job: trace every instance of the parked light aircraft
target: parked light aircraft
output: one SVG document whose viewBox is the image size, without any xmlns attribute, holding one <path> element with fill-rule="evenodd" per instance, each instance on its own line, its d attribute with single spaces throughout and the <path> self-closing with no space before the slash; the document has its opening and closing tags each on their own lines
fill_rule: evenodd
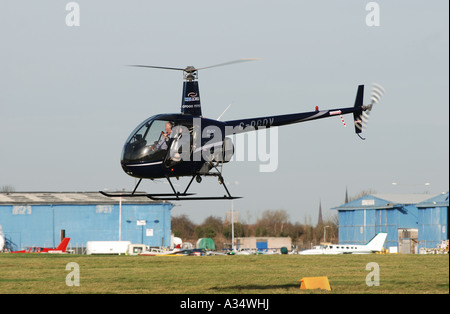
<svg viewBox="0 0 450 314">
<path fill-rule="evenodd" d="M 10 252 L 13 253 L 66 253 L 66 249 L 70 240 L 70 238 L 64 238 L 60 244 L 55 248 L 49 248 L 35 247 L 31 247 L 25 250 Z"/>
<path fill-rule="evenodd" d="M 144 256 L 183 256 L 183 252 L 186 250 L 182 250 L 180 244 L 179 244 L 172 250 L 166 250 L 155 248 L 149 248 L 141 253 L 140 253 L 137 255 Z"/>
<path fill-rule="evenodd" d="M 300 251 L 299 254 L 302 255 L 307 255 L 340 254 L 368 254 L 377 252 L 381 252 L 387 236 L 387 233 L 377 233 L 366 245 L 344 244 L 332 244 L 318 247 L 318 248 Z"/>
<path fill-rule="evenodd" d="M 5 244 L 6 243 L 5 238 L 3 234 L 1 224 L 0 226 L 0 253 L 3 249 Z"/>
</svg>

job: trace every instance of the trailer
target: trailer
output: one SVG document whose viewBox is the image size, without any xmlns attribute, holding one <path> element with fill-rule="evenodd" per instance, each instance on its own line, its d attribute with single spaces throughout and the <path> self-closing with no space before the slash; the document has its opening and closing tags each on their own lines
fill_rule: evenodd
<svg viewBox="0 0 450 314">
<path fill-rule="evenodd" d="M 127 254 L 130 255 L 138 255 L 142 253 L 150 250 L 149 246 L 148 246 L 144 244 L 130 244 L 128 245 Z"/>
<path fill-rule="evenodd" d="M 89 255 L 101 254 L 116 255 L 126 254 L 129 246 L 132 243 L 129 241 L 87 241 L 87 247 L 86 254 Z"/>
</svg>

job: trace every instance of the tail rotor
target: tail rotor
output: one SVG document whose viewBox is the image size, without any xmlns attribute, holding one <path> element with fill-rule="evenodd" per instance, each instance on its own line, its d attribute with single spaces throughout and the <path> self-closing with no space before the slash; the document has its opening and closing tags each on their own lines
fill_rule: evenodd
<svg viewBox="0 0 450 314">
<path fill-rule="evenodd" d="M 374 83 L 373 82 L 372 87 L 370 99 L 370 104 L 366 105 L 364 105 L 361 107 L 363 111 L 362 112 L 358 120 L 355 119 L 356 134 L 357 133 L 362 139 L 366 139 L 361 137 L 359 133 L 366 130 L 367 129 L 370 117 L 370 114 L 373 108 L 373 106 L 379 102 L 383 96 L 385 92 L 385 90 L 380 84 Z"/>
<path fill-rule="evenodd" d="M 380 85 L 376 83 L 373 83 L 372 87 L 371 100 L 370 109 L 372 109 L 372 106 L 380 101 L 383 96 L 385 92 L 385 89 Z"/>
</svg>

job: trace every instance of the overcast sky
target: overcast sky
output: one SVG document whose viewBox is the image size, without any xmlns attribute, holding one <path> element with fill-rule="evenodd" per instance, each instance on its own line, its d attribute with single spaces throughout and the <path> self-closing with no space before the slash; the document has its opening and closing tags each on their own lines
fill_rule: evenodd
<svg viewBox="0 0 450 314">
<path fill-rule="evenodd" d="M 285 209 L 293 221 L 316 223 L 320 201 L 325 217 L 335 213 L 328 209 L 343 204 L 346 188 L 351 196 L 368 189 L 381 193 L 438 193 L 449 190 L 449 2 L 444 0 L 424 1 L 375 1 L 379 6 L 380 26 L 368 26 L 366 22 L 368 1 L 289 1 L 283 0 L 175 1 L 75 1 L 80 7 L 80 26 L 68 26 L 66 4 L 71 1 L 51 0 L 1 0 L 0 6 L 0 186 L 11 185 L 18 191 L 86 191 L 132 189 L 135 181 L 121 170 L 120 155 L 124 142 L 134 128 L 146 118 L 159 113 L 180 112 L 182 75 L 178 72 L 125 67 L 129 64 L 144 64 L 175 67 L 195 66 L 200 67 L 242 58 L 262 58 L 262 60 L 201 71 L 199 77 L 203 114 L 209 118 L 217 118 L 228 105 L 233 104 L 221 120 L 227 120 L 310 111 L 317 105 L 322 109 L 353 106 L 358 84 L 366 84 L 365 104 L 369 100 L 371 83 L 377 82 L 386 89 L 385 97 L 374 108 L 364 142 L 355 135 L 351 115 L 344 116 L 346 128 L 337 117 L 278 128 L 278 166 L 275 172 L 261 173 L 257 162 L 231 162 L 224 167 L 224 176 L 233 195 L 244 197 L 234 202 L 234 207 L 245 221 L 253 222 L 267 209 Z M 231 205 L 230 201 L 178 202 L 172 215 L 186 214 L 199 224 L 210 214 L 224 218 Z M 193 191 L 203 194 L 223 194 L 222 188 L 216 185 L 216 179 L 205 179 L 206 184 L 194 184 Z M 165 191 L 170 188 L 166 183 L 147 181 L 140 188 L 148 192 Z"/>
</svg>

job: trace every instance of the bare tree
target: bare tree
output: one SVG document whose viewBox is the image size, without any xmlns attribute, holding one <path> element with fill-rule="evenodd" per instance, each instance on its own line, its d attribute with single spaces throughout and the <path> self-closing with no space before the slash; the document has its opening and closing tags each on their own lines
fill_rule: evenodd
<svg viewBox="0 0 450 314">
<path fill-rule="evenodd" d="M 189 219 L 187 215 L 182 215 L 180 216 L 171 218 L 171 228 L 173 233 L 176 237 L 180 237 L 184 239 L 192 239 L 193 235 L 194 235 L 195 227 L 194 223 Z"/>
<path fill-rule="evenodd" d="M 209 238 L 213 238 L 217 235 L 222 234 L 224 229 L 224 224 L 221 218 L 212 216 L 208 216 L 201 225 L 196 227 L 195 230 L 196 233 L 199 238 L 205 237 Z"/>
<path fill-rule="evenodd" d="M 288 222 L 289 216 L 286 210 L 265 210 L 262 214 L 262 216 L 256 223 L 257 236 L 280 236 L 284 231 L 285 226 Z"/>
<path fill-rule="evenodd" d="M 10 185 L 4 185 L 0 188 L 0 192 L 6 193 L 10 193 L 15 192 L 15 190 L 14 186 Z"/>
</svg>

